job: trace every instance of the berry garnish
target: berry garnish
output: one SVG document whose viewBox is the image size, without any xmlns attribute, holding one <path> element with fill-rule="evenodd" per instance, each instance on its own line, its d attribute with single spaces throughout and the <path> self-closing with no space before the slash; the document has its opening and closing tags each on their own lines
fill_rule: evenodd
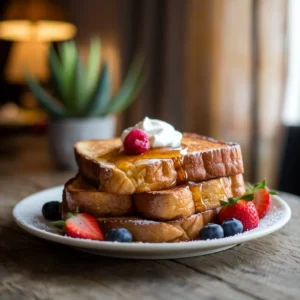
<svg viewBox="0 0 300 300">
<path fill-rule="evenodd" d="M 276 195 L 276 192 L 272 191 L 269 191 L 266 187 L 266 182 L 264 179 L 262 182 L 258 183 L 253 186 L 249 185 L 249 189 L 247 191 L 248 195 L 250 193 L 254 193 L 254 197 L 253 202 L 257 210 L 259 217 L 259 218 L 263 218 L 268 212 L 270 210 L 271 204 L 271 195 Z"/>
<path fill-rule="evenodd" d="M 200 230 L 199 235 L 201 240 L 215 239 L 219 239 L 224 237 L 224 233 L 223 229 L 220 225 L 216 224 L 209 224 L 205 226 Z"/>
<path fill-rule="evenodd" d="M 231 218 L 235 218 L 242 222 L 243 226 L 243 231 L 251 230 L 257 227 L 259 223 L 259 218 L 265 216 L 269 210 L 271 205 L 271 199 L 270 195 L 275 195 L 276 193 L 267 189 L 266 184 L 266 180 L 263 181 L 252 186 L 250 186 L 245 195 L 237 198 L 229 198 L 227 202 L 222 200 L 220 202 L 222 206 L 218 214 L 218 220 L 221 225 L 226 219 Z"/>
<path fill-rule="evenodd" d="M 86 239 L 97 240 L 104 240 L 103 234 L 99 226 L 96 218 L 91 215 L 87 213 L 77 213 L 73 214 L 69 213 L 66 221 L 62 221 L 54 222 L 54 226 L 61 228 L 64 233 L 69 237 Z"/>
<path fill-rule="evenodd" d="M 132 242 L 132 234 L 125 228 L 115 228 L 113 229 L 112 229 L 106 233 L 105 238 L 106 241 L 117 242 Z"/>
<path fill-rule="evenodd" d="M 62 219 L 61 218 L 60 209 L 60 205 L 61 203 L 57 201 L 51 201 L 46 203 L 45 203 L 42 208 L 42 213 L 45 219 L 48 220 L 53 221 Z"/>
<path fill-rule="evenodd" d="M 224 231 L 224 237 L 234 236 L 235 235 L 243 232 L 243 226 L 242 222 L 234 218 L 229 218 L 231 219 L 226 219 L 221 225 Z"/>
<path fill-rule="evenodd" d="M 253 202 L 257 210 L 259 217 L 259 218 L 263 218 L 268 212 L 270 210 L 271 204 L 271 196 L 267 190 L 265 189 L 261 189 L 254 192 L 254 198 Z"/>
<path fill-rule="evenodd" d="M 133 129 L 133 130 L 129 132 L 124 141 L 124 148 L 125 152 L 129 155 L 138 155 L 144 153 L 150 149 L 150 144 L 148 136 L 145 132 L 139 129 Z"/>
<path fill-rule="evenodd" d="M 240 220 L 243 225 L 243 231 L 247 231 L 253 229 L 257 227 L 259 223 L 259 217 L 257 211 L 253 202 L 248 202 L 250 201 L 246 199 L 236 198 L 229 198 L 227 202 L 221 200 L 222 207 L 218 214 L 218 220 L 221 225 L 226 219 L 234 218 Z M 252 197 L 253 200 L 253 194 Z"/>
</svg>

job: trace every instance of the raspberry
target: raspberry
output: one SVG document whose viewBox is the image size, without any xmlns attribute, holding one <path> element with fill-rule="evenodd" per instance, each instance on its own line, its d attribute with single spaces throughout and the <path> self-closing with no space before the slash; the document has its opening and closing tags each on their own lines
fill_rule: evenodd
<svg viewBox="0 0 300 300">
<path fill-rule="evenodd" d="M 133 129 L 133 130 L 129 132 L 124 141 L 124 148 L 125 152 L 129 155 L 138 155 L 144 153 L 150 149 L 150 145 L 148 135 L 143 131 L 139 129 Z"/>
</svg>

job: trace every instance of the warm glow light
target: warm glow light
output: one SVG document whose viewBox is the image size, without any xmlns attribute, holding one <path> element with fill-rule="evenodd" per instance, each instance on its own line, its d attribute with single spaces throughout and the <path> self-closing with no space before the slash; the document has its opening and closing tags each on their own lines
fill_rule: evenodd
<svg viewBox="0 0 300 300">
<path fill-rule="evenodd" d="M 17 42 L 13 44 L 5 70 L 5 75 L 6 79 L 10 82 L 19 83 L 24 83 L 24 75 L 26 71 L 33 75 L 37 78 L 42 81 L 46 81 L 48 78 L 48 74 L 49 72 L 47 64 L 47 56 L 49 44 L 40 42 Z"/>
<path fill-rule="evenodd" d="M 0 21 L 0 37 L 1 39 L 17 41 L 37 41 L 46 42 L 57 41 L 61 41 L 73 38 L 76 33 L 76 28 L 73 24 L 65 22 L 57 21 L 48 21 L 40 20 L 42 21 L 33 22 L 26 20 L 13 20 L 9 21 Z"/>
</svg>

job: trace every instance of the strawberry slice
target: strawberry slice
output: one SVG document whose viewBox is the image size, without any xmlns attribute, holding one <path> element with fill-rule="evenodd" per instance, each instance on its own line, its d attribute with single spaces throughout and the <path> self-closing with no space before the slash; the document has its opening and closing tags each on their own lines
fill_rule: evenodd
<svg viewBox="0 0 300 300">
<path fill-rule="evenodd" d="M 63 231 L 68 237 L 78 238 L 94 240 L 104 240 L 104 236 L 99 226 L 96 218 L 91 215 L 87 213 L 79 213 L 73 214 L 69 213 L 66 222 L 62 221 L 54 222 L 54 225 L 63 229 Z"/>
<path fill-rule="evenodd" d="M 250 185 L 248 191 L 247 189 L 247 194 L 253 194 L 253 202 L 257 210 L 260 219 L 261 218 L 262 218 L 267 214 L 271 207 L 271 201 L 272 203 L 271 195 L 276 195 L 277 193 L 268 189 L 266 186 L 266 181 L 265 179 L 260 182 L 261 183 L 256 183 L 255 185 L 251 186 Z"/>
<path fill-rule="evenodd" d="M 268 191 L 267 189 L 259 189 L 254 192 L 254 198 L 253 202 L 255 206 L 259 216 L 259 218 L 262 218 L 267 214 L 270 209 L 271 205 L 271 196 Z"/>
</svg>

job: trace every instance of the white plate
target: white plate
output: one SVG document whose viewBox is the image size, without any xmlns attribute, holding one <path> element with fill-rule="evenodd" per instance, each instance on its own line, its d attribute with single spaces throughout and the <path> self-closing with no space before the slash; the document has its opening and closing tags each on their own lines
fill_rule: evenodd
<svg viewBox="0 0 300 300">
<path fill-rule="evenodd" d="M 29 196 L 18 203 L 13 210 L 13 215 L 17 224 L 26 231 L 38 237 L 51 241 L 74 247 L 80 250 L 95 254 L 114 257 L 137 259 L 169 259 L 189 257 L 203 255 L 218 252 L 232 247 L 237 244 L 255 239 L 269 234 L 281 228 L 287 223 L 291 216 L 291 210 L 284 200 L 277 196 L 273 196 L 272 207 L 268 215 L 261 219 L 259 226 L 256 229 L 231 237 L 206 241 L 198 241 L 175 243 L 127 243 L 105 242 L 70 238 L 57 234 L 55 230 L 50 223 L 44 220 L 41 211 L 43 204 L 52 200 L 61 200 L 63 186 L 59 186 L 53 188 L 47 189 Z"/>
</svg>

